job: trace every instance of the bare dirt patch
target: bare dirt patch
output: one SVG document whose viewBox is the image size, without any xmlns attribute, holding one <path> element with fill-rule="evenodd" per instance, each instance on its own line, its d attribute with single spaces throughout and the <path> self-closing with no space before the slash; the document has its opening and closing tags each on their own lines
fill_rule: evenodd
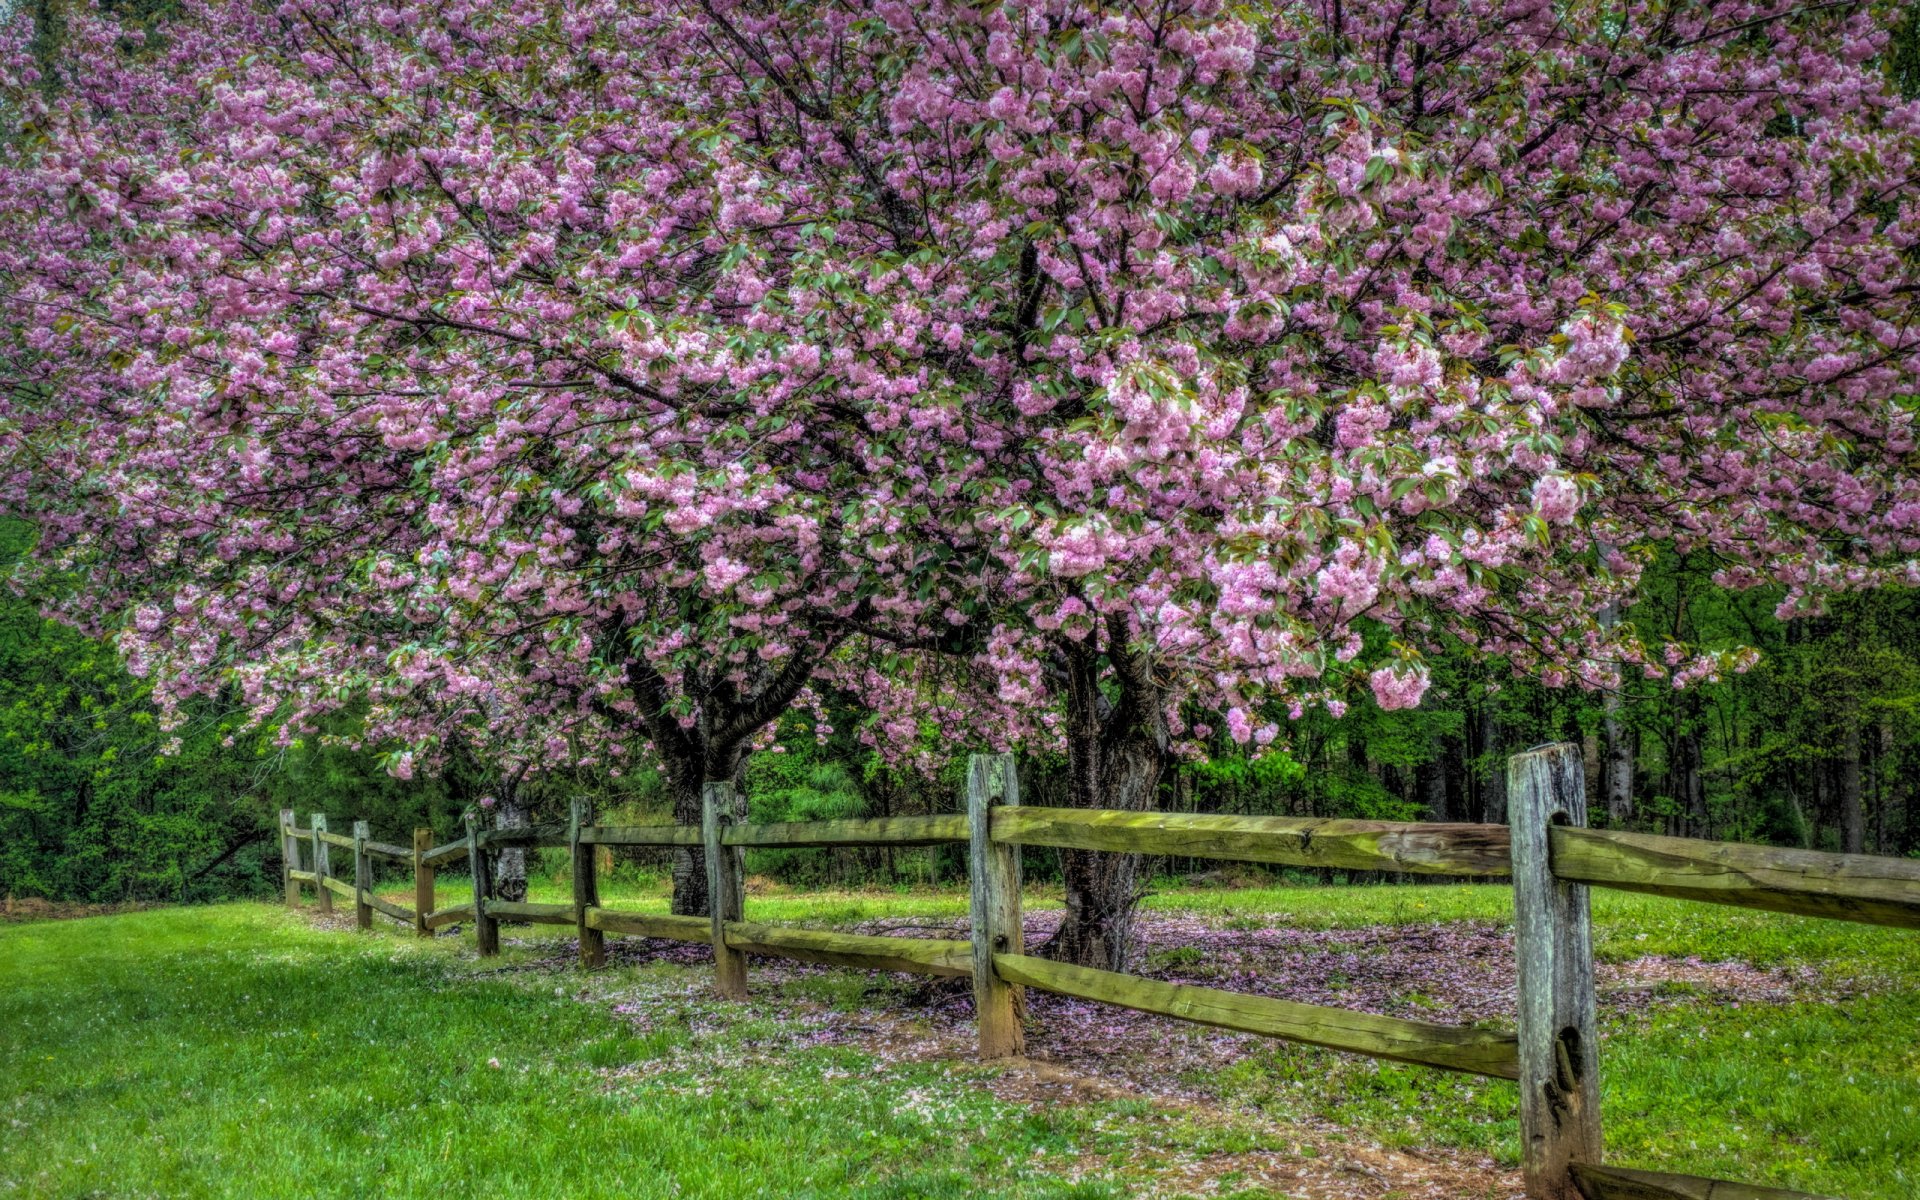
<svg viewBox="0 0 1920 1200">
<path fill-rule="evenodd" d="M 72 919 L 128 913 L 163 906 L 152 902 L 132 902 L 99 904 L 53 901 L 40 898 L 7 896 L 0 903 L 0 923 L 23 923 L 35 921 Z"/>
</svg>

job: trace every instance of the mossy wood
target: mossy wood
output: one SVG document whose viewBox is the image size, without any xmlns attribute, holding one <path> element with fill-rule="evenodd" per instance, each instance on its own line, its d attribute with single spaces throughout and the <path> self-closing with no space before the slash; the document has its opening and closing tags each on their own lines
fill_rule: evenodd
<svg viewBox="0 0 1920 1200">
<path fill-rule="evenodd" d="M 416 914 L 410 909 L 386 900 L 371 891 L 363 893 L 363 901 L 372 909 L 411 926 L 416 925 Z"/>
<path fill-rule="evenodd" d="M 582 842 L 580 834 L 588 823 L 591 813 L 585 797 L 575 796 L 570 801 L 569 849 L 572 883 L 573 914 L 581 962 L 584 968 L 595 969 L 605 965 L 604 934 L 586 923 L 586 911 L 599 906 L 598 887 L 595 863 L 595 848 Z"/>
<path fill-rule="evenodd" d="M 930 815 L 733 826 L 725 832 L 723 840 L 726 845 L 749 847 L 821 847 L 877 845 L 920 846 L 967 842 L 968 835 L 966 814 L 940 814 Z"/>
<path fill-rule="evenodd" d="M 287 872 L 289 879 L 297 883 L 316 883 L 316 876 L 313 872 L 295 869 Z"/>
<path fill-rule="evenodd" d="M 328 823 L 325 814 L 315 813 L 310 817 L 312 862 L 316 883 L 316 897 L 321 915 L 331 916 L 333 912 L 333 895 L 328 886 L 331 874 L 330 847 L 323 839 Z"/>
<path fill-rule="evenodd" d="M 467 841 L 465 837 L 457 841 L 425 849 L 421 855 L 421 861 L 425 866 L 435 868 L 458 861 L 467 856 L 468 848 Z M 482 845 L 486 844 L 482 834 Z"/>
<path fill-rule="evenodd" d="M 430 929 L 436 929 L 465 920 L 471 919 L 473 915 L 472 904 L 461 904 L 430 913 L 426 919 L 426 926 Z"/>
<path fill-rule="evenodd" d="M 593 845 L 666 846 L 698 847 L 703 845 L 701 828 L 693 825 L 665 825 L 657 826 L 584 826 L 581 831 L 581 843 Z"/>
<path fill-rule="evenodd" d="M 1518 1036 L 1521 1168 L 1527 1196 L 1534 1200 L 1579 1200 L 1569 1164 L 1576 1161 L 1602 1161 L 1597 1016 L 1588 888 L 1555 876 L 1550 866 L 1549 835 L 1555 829 L 1585 827 L 1587 819 L 1584 770 L 1578 745 L 1562 743 L 1539 747 L 1508 758 L 1507 792 L 1511 822 Z"/>
<path fill-rule="evenodd" d="M 1575 1163 L 1571 1168 L 1581 1195 L 1586 1200 L 1832 1200 L 1811 1194 L 1706 1178 L 1598 1165 Z"/>
<path fill-rule="evenodd" d="M 1024 955 L 1019 851 L 1011 844 L 992 840 L 994 818 L 1019 806 L 1019 785 L 1016 760 L 1012 754 L 976 754 L 969 757 L 967 781 L 970 892 L 969 897 L 971 970 L 977 1026 L 977 1054 L 984 1060 L 1022 1055 L 1025 1047 L 1021 1017 L 1026 1006 L 1020 987 L 996 970 L 997 955 Z"/>
<path fill-rule="evenodd" d="M 280 835 L 284 902 L 289 906 L 297 906 L 300 898 L 299 883 L 292 874 L 299 868 L 298 841 L 293 832 L 295 816 L 294 810 L 286 809 L 280 811 Z"/>
<path fill-rule="evenodd" d="M 1560 879 L 1623 890 L 1778 912 L 1906 928 L 1920 928 L 1920 861 L 1717 842 L 1615 831 L 1563 828 L 1552 830 L 1552 866 Z"/>
<path fill-rule="evenodd" d="M 508 919 L 537 924 L 571 925 L 576 923 L 572 904 L 513 902 L 490 899 L 484 903 L 489 917 L 496 919 Z"/>
<path fill-rule="evenodd" d="M 353 824 L 354 862 L 354 889 L 357 927 L 363 931 L 372 929 L 372 910 L 365 898 L 372 881 L 371 863 L 366 850 L 366 845 L 370 827 L 368 821 L 360 820 Z"/>
<path fill-rule="evenodd" d="M 711 921 L 708 917 L 636 913 L 595 907 L 587 911 L 586 920 L 590 928 L 622 935 L 665 939 L 710 944 L 712 935 Z"/>
<path fill-rule="evenodd" d="M 355 900 L 355 889 L 352 885 L 341 879 L 329 876 L 321 880 L 322 887 L 328 892 L 342 897 L 349 900 Z"/>
<path fill-rule="evenodd" d="M 322 828 L 318 833 L 319 840 L 327 844 L 351 850 L 355 848 L 355 841 L 351 836 L 334 833 Z"/>
<path fill-rule="evenodd" d="M 1509 839 L 1507 827 L 1492 825 L 1396 822 L 1020 807 L 994 813 L 992 835 L 995 842 L 1346 869 L 1359 869 L 1462 876 L 1504 876 L 1509 868 Z"/>
<path fill-rule="evenodd" d="M 480 846 L 491 849 L 547 847 L 562 847 L 568 845 L 568 827 L 564 824 L 537 824 L 524 826 L 486 830 L 478 835 Z M 465 845 L 464 841 L 450 845 L 448 849 L 456 847 L 464 855 Z"/>
<path fill-rule="evenodd" d="M 731 950 L 753 954 L 875 970 L 908 972 L 940 976 L 969 977 L 972 971 L 971 944 L 963 941 L 863 935 L 730 921 L 726 927 L 727 943 Z"/>
<path fill-rule="evenodd" d="M 369 840 L 365 844 L 365 851 L 372 855 L 410 864 L 414 855 L 410 848 L 393 844 Z"/>
<path fill-rule="evenodd" d="M 1517 1044 L 1513 1034 L 1435 1024 L 1186 985 L 1179 985 L 1022 955 L 994 955 L 994 965 L 1002 979 L 1056 993 L 1179 1018 L 1200 1023 L 1383 1058 L 1512 1080 L 1518 1076 Z"/>
<path fill-rule="evenodd" d="M 462 818 L 467 833 L 466 842 L 475 925 L 476 950 L 481 957 L 490 957 L 499 954 L 498 922 L 488 911 L 491 865 L 488 855 L 478 847 L 478 813 L 470 808 Z"/>
<path fill-rule="evenodd" d="M 421 937 L 431 936 L 431 930 L 426 922 L 428 915 L 435 910 L 435 869 L 428 856 L 432 848 L 432 830 L 428 828 L 416 828 L 413 835 L 414 855 L 415 910 L 414 914 L 416 934 Z"/>
<path fill-rule="evenodd" d="M 723 999 L 740 1000 L 747 998 L 747 964 L 745 955 L 728 944 L 725 928 L 727 923 L 744 919 L 744 849 L 724 844 L 724 837 L 740 813 L 739 798 L 731 782 L 711 781 L 703 786 L 702 840 L 707 878 L 716 990 Z"/>
</svg>

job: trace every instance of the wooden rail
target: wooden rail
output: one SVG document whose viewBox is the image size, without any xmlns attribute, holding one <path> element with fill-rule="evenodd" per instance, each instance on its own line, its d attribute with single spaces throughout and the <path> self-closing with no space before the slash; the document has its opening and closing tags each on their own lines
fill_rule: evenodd
<svg viewBox="0 0 1920 1200">
<path fill-rule="evenodd" d="M 1907 928 L 1920 928 L 1920 861 L 1704 841 L 1637 833 L 1556 827 L 1551 835 L 1553 873 L 1562 879 L 1636 892 L 1793 914 Z"/>
<path fill-rule="evenodd" d="M 1383 1058 L 1514 1080 L 1518 1075 L 1516 1040 L 1512 1034 L 1435 1024 L 1188 985 L 1173 984 L 1110 971 L 1074 966 L 1032 956 L 996 954 L 993 959 L 996 970 L 1011 982 L 1061 994 L 1179 1018 L 1194 1022 Z"/>
<path fill-rule="evenodd" d="M 966 978 L 972 974 L 972 943 L 965 941 L 851 934 L 740 922 L 727 922 L 726 935 L 728 945 L 742 953 L 869 969 Z"/>
<path fill-rule="evenodd" d="M 572 925 L 576 922 L 573 906 L 569 904 L 511 902 L 488 899 L 485 903 L 486 912 L 493 918 L 505 918 L 538 924 Z"/>
<path fill-rule="evenodd" d="M 711 944 L 711 923 L 707 917 L 626 912 L 601 908 L 589 908 L 585 914 L 585 923 L 591 928 L 609 933 Z"/>
<path fill-rule="evenodd" d="M 920 846 L 968 842 L 969 833 L 965 814 L 934 815 L 732 826 L 723 837 L 724 844 L 749 847 Z"/>
<path fill-rule="evenodd" d="M 463 859 L 467 856 L 468 848 L 466 840 L 462 840 L 433 847 L 420 851 L 419 864 L 429 867 L 437 867 Z M 406 851 L 404 857 L 411 860 L 413 851 Z"/>
<path fill-rule="evenodd" d="M 410 927 L 415 924 L 415 914 L 413 910 L 386 900 L 369 890 L 361 895 L 361 900 L 374 910 L 406 924 Z"/>
<path fill-rule="evenodd" d="M 653 846 L 668 847 L 697 847 L 702 845 L 701 832 L 698 826 L 649 826 L 627 827 L 587 826 L 582 828 L 580 840 L 583 844 L 598 845 Z"/>
<path fill-rule="evenodd" d="M 604 936 L 614 934 L 714 945 L 717 989 L 729 996 L 747 995 L 749 957 L 774 957 L 879 970 L 973 979 L 981 1058 L 1019 1054 L 1024 1042 L 1020 991 L 1029 988 L 1337 1050 L 1516 1081 L 1520 1095 L 1521 1163 L 1529 1196 L 1542 1200 L 1818 1200 L 1787 1191 L 1601 1164 L 1596 1019 L 1587 889 L 1599 886 L 1733 906 L 1920 929 L 1920 862 L 1585 829 L 1584 777 L 1573 746 L 1548 746 L 1510 759 L 1508 789 L 1513 826 L 1405 823 L 1022 807 L 1012 756 L 976 756 L 968 773 L 966 813 L 755 825 L 738 820 L 745 808 L 728 784 L 707 785 L 702 825 L 595 826 L 578 800 L 567 824 L 484 830 L 470 822 L 466 838 L 434 847 L 430 830 L 415 830 L 413 848 L 371 841 L 362 821 L 351 838 L 330 833 L 320 813 L 303 829 L 282 812 L 283 882 L 290 905 L 310 883 L 325 906 L 336 895 L 353 899 L 363 929 L 376 911 L 412 926 L 421 935 L 471 919 L 481 954 L 497 953 L 499 920 L 575 927 L 584 968 L 605 965 Z M 1214 858 L 1316 867 L 1512 879 L 1519 997 L 1517 1031 L 1450 1026 L 1155 980 L 1030 957 L 1021 944 L 1019 853 L 1022 845 Z M 969 845 L 971 931 L 968 941 L 854 934 L 752 922 L 745 918 L 743 855 L 748 848 L 943 845 Z M 717 916 L 685 916 L 622 911 L 601 906 L 591 848 L 604 845 L 700 848 Z M 491 897 L 489 849 L 566 846 L 573 865 L 571 903 L 506 902 Z M 414 909 L 383 900 L 368 887 L 373 857 L 408 863 L 414 873 Z M 471 874 L 472 901 L 436 908 L 434 871 L 465 857 Z M 329 846 L 354 850 L 354 885 L 334 876 L 325 858 Z"/>
<path fill-rule="evenodd" d="M 1014 844 L 1224 859 L 1329 868 L 1378 870 L 1463 876 L 1502 876 L 1510 871 L 1509 834 L 1505 826 L 1431 823 L 1410 823 L 1020 807 L 994 813 L 992 840 Z"/>
<path fill-rule="evenodd" d="M 1571 1164 L 1571 1171 L 1583 1200 L 1832 1200 L 1803 1193 L 1698 1177 L 1581 1163 Z"/>
</svg>

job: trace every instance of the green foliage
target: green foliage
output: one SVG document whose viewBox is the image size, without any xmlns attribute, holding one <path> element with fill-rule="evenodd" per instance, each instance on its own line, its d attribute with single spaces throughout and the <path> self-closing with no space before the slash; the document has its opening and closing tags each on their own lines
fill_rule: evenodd
<svg viewBox="0 0 1920 1200">
<path fill-rule="evenodd" d="M 369 756 L 335 745 L 299 744 L 276 748 L 257 737 L 235 737 L 236 716 L 210 700 L 178 731 L 159 730 L 143 682 L 129 675 L 112 648 L 40 615 L 38 596 L 0 592 L 0 892 L 90 902 L 144 899 L 191 900 L 271 892 L 277 885 L 280 850 L 272 833 L 282 806 L 374 821 L 377 837 L 403 841 L 415 823 L 451 830 L 453 820 L 442 784 L 434 781 L 404 783 L 379 770 Z M 24 551 L 32 534 L 24 525 L 0 525 L 0 564 Z"/>
</svg>

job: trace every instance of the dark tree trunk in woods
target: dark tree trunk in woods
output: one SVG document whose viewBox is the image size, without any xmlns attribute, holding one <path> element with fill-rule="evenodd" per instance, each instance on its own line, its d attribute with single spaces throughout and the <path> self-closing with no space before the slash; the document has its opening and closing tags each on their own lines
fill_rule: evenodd
<svg viewBox="0 0 1920 1200">
<path fill-rule="evenodd" d="M 1845 723 L 1842 754 L 1839 764 L 1839 789 L 1840 818 L 1843 852 L 1853 854 L 1863 853 L 1865 843 L 1861 759 L 1861 736 L 1858 719 L 1848 718 Z"/>
<path fill-rule="evenodd" d="M 1421 803 L 1426 811 L 1427 819 L 1438 822 L 1450 821 L 1454 819 L 1449 801 L 1447 747 L 1447 739 L 1435 739 L 1434 752 L 1430 759 L 1417 767 L 1418 789 Z"/>
<path fill-rule="evenodd" d="M 1091 636 L 1084 642 L 1062 641 L 1058 661 L 1066 681 L 1069 760 L 1067 805 L 1076 808 L 1106 808 L 1142 811 L 1153 809 L 1169 754 L 1162 695 L 1154 679 L 1150 655 L 1129 648 L 1123 623 L 1113 618 L 1107 626 L 1108 645 L 1103 655 Z M 1124 970 L 1132 948 L 1133 914 L 1139 895 L 1139 855 L 1063 849 L 1061 859 L 1066 909 L 1061 928 L 1043 951 L 1055 960 L 1102 969 Z"/>
<path fill-rule="evenodd" d="M 1483 704 L 1479 710 L 1479 750 L 1486 772 L 1481 782 L 1482 822 L 1493 824 L 1504 824 L 1507 820 L 1506 774 L 1501 731 L 1491 704 Z"/>
<path fill-rule="evenodd" d="M 1603 722 L 1604 762 L 1601 792 L 1609 828 L 1624 828 L 1632 822 L 1634 813 L 1633 798 L 1634 746 L 1632 732 L 1620 718 L 1623 701 L 1619 691 L 1610 690 L 1603 695 Z"/>
</svg>

